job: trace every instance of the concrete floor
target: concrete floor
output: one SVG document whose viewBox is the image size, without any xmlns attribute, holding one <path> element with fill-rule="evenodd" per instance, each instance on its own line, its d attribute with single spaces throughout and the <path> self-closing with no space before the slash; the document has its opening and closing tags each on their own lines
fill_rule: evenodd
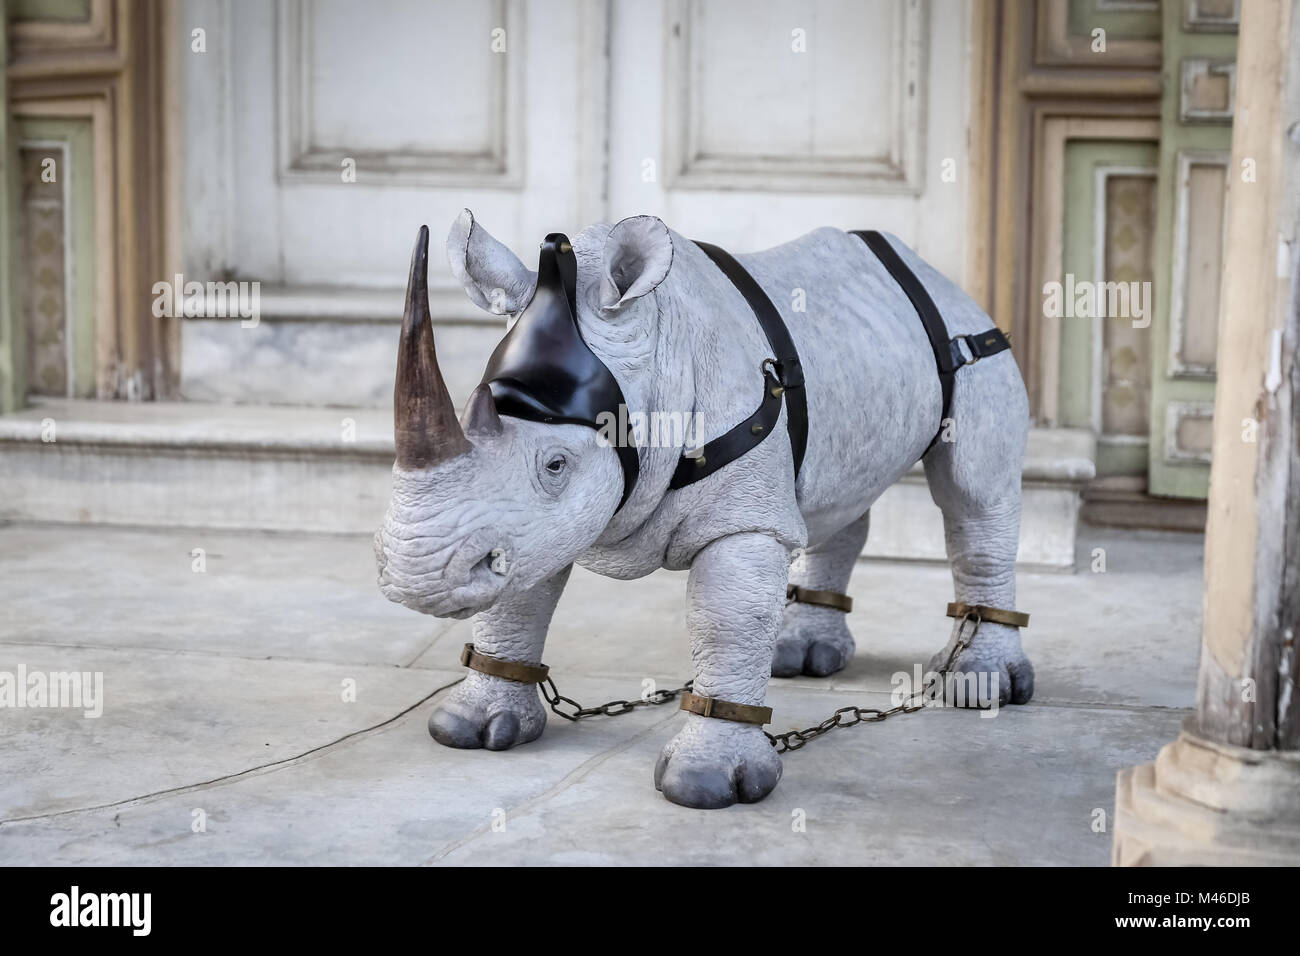
<svg viewBox="0 0 1300 956">
<path fill-rule="evenodd" d="M 987 719 L 972 711 L 932 710 L 834 733 L 786 757 L 783 782 L 764 803 L 703 813 L 670 805 L 654 789 L 650 778 L 658 751 L 684 717 L 669 707 L 571 724 L 554 718 L 540 741 L 506 753 L 444 750 L 424 730 L 431 697 L 461 675 L 456 659 L 470 624 L 426 618 L 384 601 L 377 590 L 367 537 L 10 525 L 0 527 L 0 670 L 103 672 L 104 715 L 87 720 L 78 709 L 0 709 L 0 865 L 29 864 L 1038 864 L 1105 865 L 1111 836 L 1093 829 L 1099 808 L 1110 821 L 1117 769 L 1152 759 L 1191 708 L 1201 622 L 1201 537 L 1080 529 L 1080 574 L 1021 574 L 1019 607 L 1034 616 L 1025 643 L 1038 672 L 1035 700 Z M 639 695 L 644 677 L 674 686 L 689 676 L 680 573 L 661 572 L 637 583 L 609 581 L 578 570 L 558 610 L 545 657 L 562 691 L 585 704 Z M 809 725 L 849 702 L 887 706 L 891 675 L 922 663 L 945 642 L 951 586 L 946 567 L 862 561 L 853 578 L 858 658 L 834 679 L 775 680 L 769 693 L 777 730 Z M 1104 549 L 1105 573 L 1090 571 L 1096 548 Z M 205 553 L 206 572 L 190 569 L 198 548 Z M 355 702 L 343 700 L 346 681 L 356 682 Z"/>
</svg>

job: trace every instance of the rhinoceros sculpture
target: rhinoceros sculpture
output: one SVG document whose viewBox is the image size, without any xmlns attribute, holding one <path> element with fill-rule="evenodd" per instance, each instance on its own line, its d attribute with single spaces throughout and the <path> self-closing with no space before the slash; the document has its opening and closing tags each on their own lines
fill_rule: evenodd
<svg viewBox="0 0 1300 956">
<path fill-rule="evenodd" d="M 396 451 L 391 502 L 375 543 L 381 591 L 393 601 L 436 617 L 474 617 L 470 672 L 431 713 L 429 731 L 444 746 L 504 750 L 539 738 L 547 721 L 537 684 L 548 625 L 574 562 L 605 576 L 630 580 L 660 568 L 689 569 L 686 597 L 695 693 L 683 727 L 664 747 L 654 772 L 655 785 L 673 803 L 704 808 L 761 800 L 777 785 L 783 766 L 758 719 L 770 676 L 829 675 L 844 667 L 856 649 L 840 599 L 868 535 L 869 508 L 884 491 L 922 458 L 931 496 L 942 511 L 956 601 L 967 607 L 1014 609 L 1022 466 L 1028 423 L 1027 393 L 1011 353 L 992 355 L 957 371 L 938 440 L 943 399 L 934 346 L 898 280 L 857 236 L 829 227 L 738 260 L 779 311 L 802 364 L 807 426 L 805 453 L 796 478 L 786 400 L 777 426 L 733 460 L 701 480 L 674 487 L 683 456 L 700 453 L 685 440 L 638 444 L 631 459 L 590 422 L 559 414 L 507 413 L 499 380 L 478 386 L 458 420 L 435 355 L 427 294 L 427 228 L 421 228 L 411 266 L 394 395 Z M 572 239 L 571 320 L 630 415 L 691 414 L 708 441 L 751 418 L 759 392 L 771 385 L 772 349 L 748 301 L 702 248 L 649 215 L 590 227 Z M 476 305 L 524 323 L 532 301 L 554 293 L 465 209 L 453 225 L 446 243 L 452 271 Z M 971 644 L 960 646 L 962 619 L 930 664 L 996 681 L 998 703 L 1024 703 L 1031 697 L 1034 673 L 1009 610 L 983 619 Z M 886 243 L 921 283 L 953 336 L 974 336 L 992 325 L 972 300 L 896 238 Z M 871 609 L 884 622 L 890 608 Z"/>
</svg>

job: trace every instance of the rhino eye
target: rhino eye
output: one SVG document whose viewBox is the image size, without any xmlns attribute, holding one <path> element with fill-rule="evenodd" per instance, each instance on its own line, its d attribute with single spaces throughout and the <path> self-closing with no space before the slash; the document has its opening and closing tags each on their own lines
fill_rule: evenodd
<svg viewBox="0 0 1300 956">
<path fill-rule="evenodd" d="M 551 496 L 559 496 L 567 485 L 570 475 L 570 461 L 568 455 L 559 449 L 554 448 L 543 451 L 537 458 L 537 475 L 540 486 L 544 493 Z"/>
</svg>

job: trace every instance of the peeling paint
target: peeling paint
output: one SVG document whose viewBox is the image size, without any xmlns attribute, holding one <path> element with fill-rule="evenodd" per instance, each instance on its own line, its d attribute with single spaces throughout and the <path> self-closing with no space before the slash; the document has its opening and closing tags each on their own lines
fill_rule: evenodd
<svg viewBox="0 0 1300 956">
<path fill-rule="evenodd" d="M 1281 361 L 1283 329 L 1274 329 L 1271 335 L 1270 355 L 1265 380 L 1265 387 L 1270 394 L 1274 395 L 1280 387 L 1282 382 Z"/>
<path fill-rule="evenodd" d="M 1293 698 L 1294 684 L 1291 677 L 1295 650 L 1293 629 L 1288 628 L 1284 631 L 1281 654 L 1279 655 L 1278 672 L 1279 676 L 1276 726 L 1280 728 L 1289 724 Z"/>
</svg>

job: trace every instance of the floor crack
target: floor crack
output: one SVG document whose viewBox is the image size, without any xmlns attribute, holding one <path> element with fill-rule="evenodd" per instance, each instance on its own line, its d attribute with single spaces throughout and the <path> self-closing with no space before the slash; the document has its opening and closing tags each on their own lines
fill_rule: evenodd
<svg viewBox="0 0 1300 956">
<path fill-rule="evenodd" d="M 168 796 L 197 791 L 277 769 L 295 763 L 356 738 L 381 729 L 394 723 L 428 702 L 442 692 L 460 683 L 463 677 L 439 687 L 393 716 L 378 723 L 348 733 L 298 754 L 197 783 L 167 788 L 142 795 L 102 804 L 68 809 L 0 820 L 0 828 L 9 825 L 138 805 Z"/>
<path fill-rule="evenodd" d="M 589 774 L 606 761 L 626 751 L 633 745 L 650 734 L 658 731 L 677 716 L 678 710 L 673 712 L 613 747 L 584 761 L 549 788 L 506 812 L 506 818 L 528 812 L 549 801 Z M 487 821 L 464 836 L 446 845 L 419 865 L 430 866 L 443 860 L 449 855 L 481 837 L 491 829 L 492 823 Z"/>
<path fill-rule="evenodd" d="M 345 667 L 367 667 L 401 669 L 410 668 L 415 659 L 408 663 L 389 660 L 375 660 L 341 659 L 274 654 L 254 655 L 202 648 L 176 647 L 142 644 L 115 644 L 71 643 L 42 640 L 11 640 L 0 638 L 0 648 L 33 648 L 115 654 L 154 654 L 167 657 L 205 657 L 226 660 L 260 663 L 266 661 L 296 664 L 317 664 Z M 417 670 L 435 670 L 440 668 L 420 668 Z M 427 646 L 420 651 L 422 656 Z"/>
</svg>

